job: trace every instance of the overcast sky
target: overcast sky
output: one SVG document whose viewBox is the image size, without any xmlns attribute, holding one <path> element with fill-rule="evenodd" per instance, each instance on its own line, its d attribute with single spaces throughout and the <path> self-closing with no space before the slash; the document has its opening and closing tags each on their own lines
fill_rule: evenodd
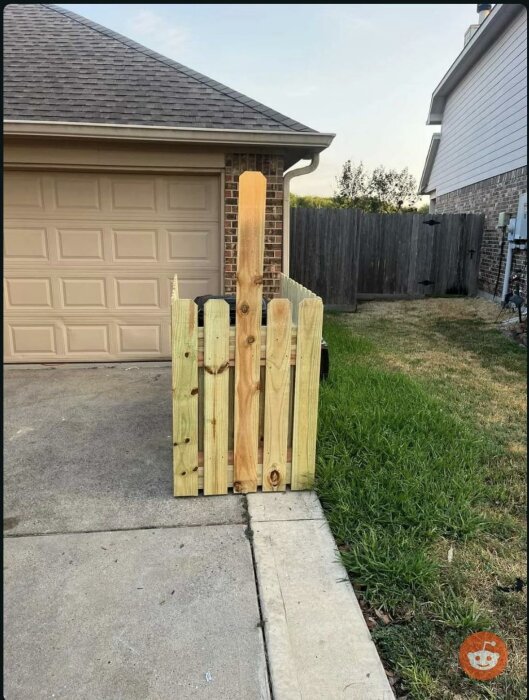
<svg viewBox="0 0 529 700">
<path fill-rule="evenodd" d="M 336 176 L 345 160 L 362 161 L 369 169 L 379 165 L 401 169 L 406 166 L 419 181 L 432 132 L 437 128 L 425 125 L 432 91 L 463 47 L 463 38 L 468 25 L 477 21 L 476 4 L 388 5 L 303 5 L 159 4 L 61 4 L 66 8 L 100 23 L 237 90 L 317 130 L 336 133 L 334 143 L 322 154 L 319 168 L 315 173 L 292 180 L 291 190 L 298 194 L 332 195 Z"/>
</svg>

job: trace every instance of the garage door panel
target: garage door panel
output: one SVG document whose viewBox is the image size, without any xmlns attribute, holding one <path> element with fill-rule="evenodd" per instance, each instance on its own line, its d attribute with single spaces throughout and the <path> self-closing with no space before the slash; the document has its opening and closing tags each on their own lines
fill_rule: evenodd
<svg viewBox="0 0 529 700">
<path fill-rule="evenodd" d="M 153 229 L 141 230 L 134 228 L 112 228 L 113 257 L 113 261 L 118 262 L 142 261 L 151 262 L 158 260 L 158 244 L 159 232 Z"/>
<path fill-rule="evenodd" d="M 220 275 L 218 271 L 182 270 L 166 268 L 160 272 L 154 267 L 151 273 L 147 270 L 107 271 L 72 269 L 51 270 L 46 278 L 42 276 L 42 270 L 19 271 L 8 271 L 5 280 L 5 311 L 16 311 L 18 315 L 55 317 L 84 316 L 93 314 L 94 310 L 108 314 L 116 312 L 149 309 L 155 310 L 168 315 L 174 274 L 178 274 L 180 294 L 183 298 L 193 298 L 199 295 L 219 293 Z"/>
<path fill-rule="evenodd" d="M 86 210 L 93 213 L 102 211 L 103 207 L 100 177 L 94 174 L 65 173 L 60 175 L 50 176 L 52 194 L 51 209 L 60 217 L 63 211 L 69 213 L 73 211 L 77 214 Z"/>
<path fill-rule="evenodd" d="M 187 276 L 186 277 L 178 275 L 179 294 L 181 298 L 192 299 L 207 294 L 219 295 L 220 276 L 216 275 L 209 277 L 192 278 Z M 168 277 L 166 288 L 170 298 L 174 277 Z"/>
<path fill-rule="evenodd" d="M 160 288 L 159 279 L 153 278 L 149 279 L 141 278 L 137 279 L 133 278 L 115 278 L 116 304 L 116 308 L 120 309 L 133 308 L 160 308 Z"/>
<path fill-rule="evenodd" d="M 55 325 L 51 323 L 28 322 L 7 323 L 7 332 L 5 331 L 5 335 L 9 340 L 9 354 L 13 357 L 19 357 L 23 361 L 31 360 L 35 361 L 39 358 L 45 356 L 56 356 L 58 348 Z"/>
<path fill-rule="evenodd" d="M 220 257 L 220 238 L 217 233 L 218 223 L 182 223 L 167 227 L 168 261 L 173 264 L 179 262 L 183 265 L 218 268 L 218 261 Z"/>
<path fill-rule="evenodd" d="M 22 276 L 17 278 L 5 279 L 5 310 L 25 309 L 30 310 L 41 308 L 51 309 L 53 305 L 52 301 L 51 282 L 49 278 L 43 278 L 39 277 L 35 278 Z"/>
<path fill-rule="evenodd" d="M 121 354 L 153 354 L 157 356 L 161 355 L 162 350 L 161 345 L 161 324 L 150 323 L 148 324 L 130 324 L 118 326 L 118 335 L 119 345 L 118 349 Z"/>
<path fill-rule="evenodd" d="M 83 264 L 86 262 L 94 262 L 99 263 L 104 262 L 104 250 L 103 241 L 104 235 L 103 228 L 91 227 L 87 228 L 82 225 L 77 227 L 56 228 L 57 244 L 57 261 L 67 264 L 74 262 L 79 262 Z"/>
<path fill-rule="evenodd" d="M 156 190 L 156 183 L 154 178 L 141 176 L 118 176 L 113 177 L 110 183 L 110 209 L 112 214 L 121 214 L 130 215 L 130 213 L 140 211 L 153 213 L 159 210 L 161 203 L 157 203 Z"/>
<path fill-rule="evenodd" d="M 21 262 L 25 264 L 33 261 L 38 262 L 45 262 L 49 261 L 49 252 L 46 228 L 29 224 L 28 226 L 16 226 L 6 225 L 4 228 L 4 254 L 6 261 L 13 262 Z"/>
<path fill-rule="evenodd" d="M 31 211 L 31 213 L 42 213 L 45 207 L 44 188 L 44 176 L 38 173 L 16 172 L 9 172 L 4 179 L 4 210 L 6 217 L 15 216 L 26 216 L 25 212 Z"/>
<path fill-rule="evenodd" d="M 89 309 L 104 309 L 108 308 L 107 296 L 105 278 L 77 277 L 60 277 L 61 297 L 61 306 L 65 309 L 77 309 L 81 307 Z"/>
<path fill-rule="evenodd" d="M 105 324 L 89 324 L 85 325 L 73 324 L 65 324 L 66 344 L 66 352 L 71 355 L 74 354 L 85 356 L 94 353 L 107 355 L 111 355 L 109 326 Z"/>
<path fill-rule="evenodd" d="M 194 178 L 186 177 L 177 177 L 165 180 L 166 195 L 163 199 L 167 202 L 168 210 L 179 217 L 191 214 L 199 215 L 201 219 L 215 218 L 219 208 L 219 189 L 215 178 L 202 178 L 196 175 Z"/>
<path fill-rule="evenodd" d="M 170 299 L 174 274 L 178 274 L 181 295 L 192 298 L 204 294 L 218 294 L 220 290 L 220 182 L 217 176 L 187 176 L 78 173 L 19 173 L 7 172 L 6 203 L 11 217 L 5 221 L 4 260 L 5 361 L 12 362 L 155 359 L 170 359 Z"/>
<path fill-rule="evenodd" d="M 170 359 L 170 324 L 166 316 L 144 316 L 121 315 L 104 321 L 91 317 L 70 321 L 59 318 L 52 322 L 32 320 L 4 323 L 4 350 L 11 362 L 120 361 L 159 359 Z"/>
</svg>

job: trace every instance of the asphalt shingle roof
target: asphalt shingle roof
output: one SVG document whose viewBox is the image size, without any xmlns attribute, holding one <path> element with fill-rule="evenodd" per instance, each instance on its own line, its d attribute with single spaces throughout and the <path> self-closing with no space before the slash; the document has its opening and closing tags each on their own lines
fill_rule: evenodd
<svg viewBox="0 0 529 700">
<path fill-rule="evenodd" d="M 275 131 L 315 132 L 308 127 L 277 112 L 219 83 L 87 19 L 57 6 L 37 4 L 9 4 L 4 9 L 4 120 L 50 121 Z"/>
</svg>

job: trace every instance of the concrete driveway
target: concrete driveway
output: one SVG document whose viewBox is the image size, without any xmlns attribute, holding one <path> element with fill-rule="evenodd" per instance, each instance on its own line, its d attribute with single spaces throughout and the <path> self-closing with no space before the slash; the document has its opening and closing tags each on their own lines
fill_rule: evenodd
<svg viewBox="0 0 529 700">
<path fill-rule="evenodd" d="M 194 499 L 175 500 L 172 495 L 171 410 L 171 372 L 168 363 L 141 363 L 137 365 L 125 365 L 77 367 L 70 365 L 33 369 L 5 368 L 4 385 L 5 515 L 9 519 L 7 532 L 11 535 L 122 530 L 137 528 L 242 523 L 244 498 L 235 496 L 210 498 L 205 504 Z"/>
<path fill-rule="evenodd" d="M 134 365 L 7 367 L 4 373 L 4 690 L 7 700 L 61 699 L 66 700 L 265 700 L 328 700 L 341 699 L 390 700 L 393 695 L 343 567 L 338 563 L 335 545 L 317 499 L 311 492 L 177 499 L 172 497 L 170 367 L 167 363 L 142 363 Z"/>
<path fill-rule="evenodd" d="M 171 411 L 170 366 L 161 364 L 119 365 L 112 367 L 8 369 L 4 372 L 5 444 L 4 551 L 5 619 L 4 693 L 9 700 L 56 698 L 83 700 L 161 700 L 177 698 L 268 698 L 269 690 L 251 547 L 246 535 L 247 517 L 242 496 L 174 500 L 171 481 Z"/>
</svg>

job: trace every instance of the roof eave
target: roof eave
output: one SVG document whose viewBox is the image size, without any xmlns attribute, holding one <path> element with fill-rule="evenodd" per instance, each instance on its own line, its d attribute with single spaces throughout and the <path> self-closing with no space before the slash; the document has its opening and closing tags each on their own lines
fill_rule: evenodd
<svg viewBox="0 0 529 700">
<path fill-rule="evenodd" d="M 125 125 L 23 120 L 8 120 L 4 121 L 4 134 L 12 136 L 36 136 L 58 138 L 76 138 L 181 143 L 187 143 L 197 145 L 231 145 L 273 147 L 283 146 L 305 149 L 309 152 L 317 153 L 328 147 L 336 135 L 332 133 L 253 130 L 219 129 L 133 125 Z"/>
<path fill-rule="evenodd" d="M 438 150 L 441 136 L 441 133 L 438 132 L 433 134 L 430 144 L 419 186 L 418 195 L 427 195 L 434 189 L 428 187 L 431 174 L 436 155 Z"/>
<path fill-rule="evenodd" d="M 497 4 L 483 22 L 470 40 L 465 46 L 433 92 L 427 121 L 427 125 L 437 125 L 442 123 L 443 113 L 447 98 L 464 76 L 483 54 L 492 43 L 519 12 L 523 10 L 525 6 L 518 4 Z"/>
</svg>

